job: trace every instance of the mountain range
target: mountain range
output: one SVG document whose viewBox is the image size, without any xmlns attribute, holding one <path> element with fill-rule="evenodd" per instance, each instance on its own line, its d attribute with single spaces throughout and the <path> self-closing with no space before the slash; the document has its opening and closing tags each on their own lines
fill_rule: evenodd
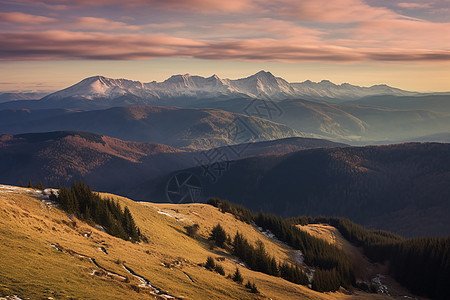
<svg viewBox="0 0 450 300">
<path fill-rule="evenodd" d="M 220 78 L 216 75 L 207 78 L 199 76 L 193 76 L 188 74 L 180 75 L 175 75 L 162 82 L 155 81 L 146 83 L 124 79 L 114 79 L 101 76 L 95 76 L 87 78 L 74 85 L 46 96 L 42 98 L 39 104 L 31 103 L 20 103 L 31 107 L 35 105 L 47 108 L 97 108 L 132 104 L 159 105 L 177 105 L 181 103 L 189 104 L 195 100 L 206 99 L 213 102 L 218 100 L 238 98 L 252 98 L 278 100 L 293 99 L 297 98 L 319 100 L 329 100 L 333 102 L 351 101 L 368 96 L 379 95 L 410 96 L 420 94 L 382 85 L 376 85 L 369 87 L 360 87 L 346 83 L 338 85 L 326 80 L 317 83 L 309 81 L 298 83 L 289 83 L 282 78 L 274 76 L 271 72 L 261 71 L 249 77 L 233 80 Z M 3 104 L 3 107 L 17 108 L 19 104 Z"/>
<path fill-rule="evenodd" d="M 0 103 L 5 102 L 23 100 L 38 100 L 49 94 L 50 93 L 44 92 L 6 92 L 4 93 L 0 93 Z"/>
<path fill-rule="evenodd" d="M 313 98 L 346 99 L 350 100 L 379 94 L 403 96 L 414 95 L 418 93 L 405 91 L 384 85 L 377 85 L 370 87 L 361 87 L 348 84 L 337 85 L 325 80 L 318 83 L 307 81 L 300 83 L 289 83 L 280 77 L 276 77 L 270 72 L 261 71 L 251 76 L 235 80 L 222 79 L 215 75 L 207 78 L 199 76 L 192 76 L 188 74 L 180 75 L 175 75 L 162 82 L 154 82 L 145 83 L 123 79 L 114 79 L 98 76 L 87 78 L 68 88 L 49 95 L 42 99 L 46 101 L 69 98 L 93 99 L 100 98 L 111 100 L 129 95 L 152 101 L 162 99 L 183 98 L 214 99 L 222 97 L 246 97 L 276 100 L 309 97 Z"/>
<path fill-rule="evenodd" d="M 440 134 L 450 133 L 450 94 L 423 94 L 401 90 L 384 85 L 361 87 L 348 84 L 336 85 L 328 81 L 291 83 L 268 72 L 261 71 L 249 77 L 235 80 L 221 79 L 215 75 L 208 78 L 188 75 L 175 75 L 164 81 L 145 83 L 123 79 L 114 79 L 98 76 L 87 78 L 72 86 L 37 100 L 23 100 L 0 103 L 0 113 L 8 122 L 4 121 L 0 128 L 1 133 L 20 133 L 61 130 L 84 130 L 108 135 L 127 140 L 163 143 L 177 147 L 192 144 L 184 142 L 175 143 L 162 139 L 152 140 L 156 135 L 141 136 L 143 129 L 133 125 L 139 123 L 146 129 L 151 122 L 154 127 L 161 127 L 147 118 L 131 121 L 126 117 L 126 122 L 112 130 L 105 130 L 113 120 L 114 111 L 109 108 L 141 105 L 170 107 L 171 113 L 160 113 L 173 116 L 177 113 L 185 116 L 176 119 L 183 120 L 188 113 L 186 109 L 200 109 L 210 117 L 202 117 L 198 110 L 191 110 L 190 121 L 195 119 L 203 125 L 197 126 L 196 130 L 201 128 L 208 137 L 201 141 L 185 132 L 192 124 L 187 125 L 184 131 L 176 131 L 186 138 L 193 138 L 203 148 L 221 146 L 214 135 L 208 135 L 210 131 L 222 127 L 224 123 L 218 121 L 237 117 L 231 113 L 259 118 L 258 123 L 264 123 L 261 118 L 273 122 L 263 124 L 259 141 L 294 136 L 303 136 L 329 139 L 340 142 L 354 144 L 364 144 L 409 141 L 415 141 L 424 136 L 433 136 L 438 143 Z M 96 115 L 101 115 L 101 121 L 85 122 L 90 113 L 82 111 L 98 111 L 89 116 L 97 121 Z M 118 112 L 116 122 L 122 122 L 124 115 Z M 207 125 L 203 121 L 215 119 Z M 204 109 L 216 109 L 208 112 Z"/>
</svg>

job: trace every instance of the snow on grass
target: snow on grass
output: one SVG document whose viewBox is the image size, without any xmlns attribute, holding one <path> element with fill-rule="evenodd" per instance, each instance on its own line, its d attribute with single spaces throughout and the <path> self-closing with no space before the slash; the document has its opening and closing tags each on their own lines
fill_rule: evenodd
<svg viewBox="0 0 450 300">
<path fill-rule="evenodd" d="M 0 300 L 24 300 L 16 295 L 11 295 L 13 296 L 0 297 Z"/>
<path fill-rule="evenodd" d="M 168 217 L 175 218 L 174 216 L 166 212 L 162 211 L 157 211 L 157 213 L 168 216 Z"/>
</svg>

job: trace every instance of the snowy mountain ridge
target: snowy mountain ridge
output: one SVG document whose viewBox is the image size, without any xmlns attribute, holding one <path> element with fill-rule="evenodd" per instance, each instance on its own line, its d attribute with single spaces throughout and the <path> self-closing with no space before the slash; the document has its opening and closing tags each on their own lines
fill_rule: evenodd
<svg viewBox="0 0 450 300">
<path fill-rule="evenodd" d="M 95 76 L 87 78 L 72 86 L 54 93 L 42 99 L 53 100 L 68 98 L 82 98 L 92 100 L 99 98 L 112 99 L 124 96 L 133 96 L 147 100 L 154 100 L 187 97 L 202 99 L 222 97 L 245 97 L 278 100 L 297 98 L 333 98 L 349 100 L 375 95 L 394 95 L 401 96 L 418 94 L 402 90 L 385 85 L 376 85 L 369 87 L 361 87 L 346 83 L 338 85 L 326 80 L 319 82 L 306 81 L 299 83 L 290 83 L 280 77 L 275 77 L 271 72 L 261 71 L 251 76 L 235 80 L 219 78 L 216 74 L 210 77 L 193 76 L 188 74 L 180 75 L 174 75 L 162 82 L 155 81 L 147 83 L 124 79 L 114 79 L 101 76 Z"/>
</svg>

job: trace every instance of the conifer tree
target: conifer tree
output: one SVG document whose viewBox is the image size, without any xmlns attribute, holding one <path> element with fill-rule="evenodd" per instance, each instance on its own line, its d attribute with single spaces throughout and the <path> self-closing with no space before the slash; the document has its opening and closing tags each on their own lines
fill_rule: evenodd
<svg viewBox="0 0 450 300">
<path fill-rule="evenodd" d="M 45 188 L 41 181 L 39 181 L 36 187 L 38 187 L 36 188 L 42 191 L 45 189 Z"/>
<path fill-rule="evenodd" d="M 219 247 L 223 247 L 227 238 L 226 232 L 225 231 L 219 222 L 217 225 L 213 227 L 210 237 L 210 240 L 214 241 L 215 244 Z"/>
<path fill-rule="evenodd" d="M 234 273 L 232 279 L 234 279 L 232 280 L 241 284 L 243 282 L 243 278 L 241 273 L 238 267 L 236 267 L 236 269 Z"/>
</svg>

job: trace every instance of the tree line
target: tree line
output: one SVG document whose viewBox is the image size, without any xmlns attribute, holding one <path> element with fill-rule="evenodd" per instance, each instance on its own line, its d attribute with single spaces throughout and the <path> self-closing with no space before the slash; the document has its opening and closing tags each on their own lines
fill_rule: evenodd
<svg viewBox="0 0 450 300">
<path fill-rule="evenodd" d="M 365 255 L 375 262 L 389 262 L 391 272 L 398 282 L 402 284 L 415 294 L 428 297 L 435 299 L 450 299 L 450 237 L 444 238 L 414 238 L 406 239 L 390 232 L 375 230 L 369 230 L 344 218 L 327 218 L 321 217 L 308 219 L 303 217 L 301 221 L 311 223 L 327 223 L 337 228 L 345 238 L 355 245 L 363 248 Z M 291 222 L 296 222 L 300 219 L 292 219 Z"/>
<path fill-rule="evenodd" d="M 103 227 L 107 233 L 120 238 L 134 242 L 143 241 L 147 240 L 135 223 L 134 219 L 128 207 L 122 209 L 119 203 L 111 198 L 104 199 L 97 193 L 93 192 L 89 186 L 80 181 L 73 183 L 70 188 L 64 187 L 59 187 L 59 194 L 56 199 L 62 209 L 68 213 L 73 215 L 80 219 L 88 222 L 97 224 Z"/>
<path fill-rule="evenodd" d="M 355 283 L 355 279 L 351 263 L 347 255 L 339 248 L 296 228 L 291 220 L 284 219 L 278 216 L 262 213 L 257 214 L 240 205 L 234 204 L 228 201 L 216 198 L 208 200 L 208 204 L 218 207 L 220 211 L 231 213 L 241 220 L 248 223 L 254 223 L 266 230 L 270 230 L 277 238 L 294 248 L 300 250 L 304 255 L 305 259 L 305 263 L 312 267 L 316 270 L 313 280 L 313 289 L 320 291 L 336 291 L 341 286 L 348 288 Z"/>
<path fill-rule="evenodd" d="M 216 245 L 221 247 L 230 246 L 233 254 L 244 262 L 250 269 L 273 276 L 281 277 L 291 282 L 298 284 L 307 285 L 309 282 L 307 277 L 303 270 L 298 265 L 294 265 L 284 262 L 277 262 L 277 260 L 266 251 L 264 243 L 259 240 L 253 246 L 240 232 L 236 232 L 234 238 L 230 240 L 230 245 L 226 245 L 227 237 L 228 235 L 220 224 L 217 224 L 213 229 L 209 238 L 214 241 Z"/>
<path fill-rule="evenodd" d="M 248 223 L 253 222 L 259 226 L 274 233 L 277 238 L 304 253 L 306 263 L 316 268 L 313 283 L 313 289 L 320 291 L 330 291 L 337 290 L 340 285 L 347 287 L 356 283 L 348 257 L 342 251 L 295 228 L 297 224 L 305 225 L 313 223 L 325 223 L 337 228 L 344 238 L 357 247 L 362 247 L 365 255 L 373 261 L 383 263 L 388 261 L 390 266 L 390 272 L 396 280 L 417 295 L 429 297 L 433 299 L 450 299 L 450 237 L 444 238 L 413 238 L 407 239 L 391 232 L 378 230 L 369 230 L 345 218 L 329 217 L 313 217 L 303 216 L 295 218 L 286 219 L 273 215 L 263 213 L 255 214 L 243 206 L 234 204 L 228 201 L 212 197 L 208 203 L 217 207 L 222 211 L 232 213 L 239 219 Z"/>
</svg>

